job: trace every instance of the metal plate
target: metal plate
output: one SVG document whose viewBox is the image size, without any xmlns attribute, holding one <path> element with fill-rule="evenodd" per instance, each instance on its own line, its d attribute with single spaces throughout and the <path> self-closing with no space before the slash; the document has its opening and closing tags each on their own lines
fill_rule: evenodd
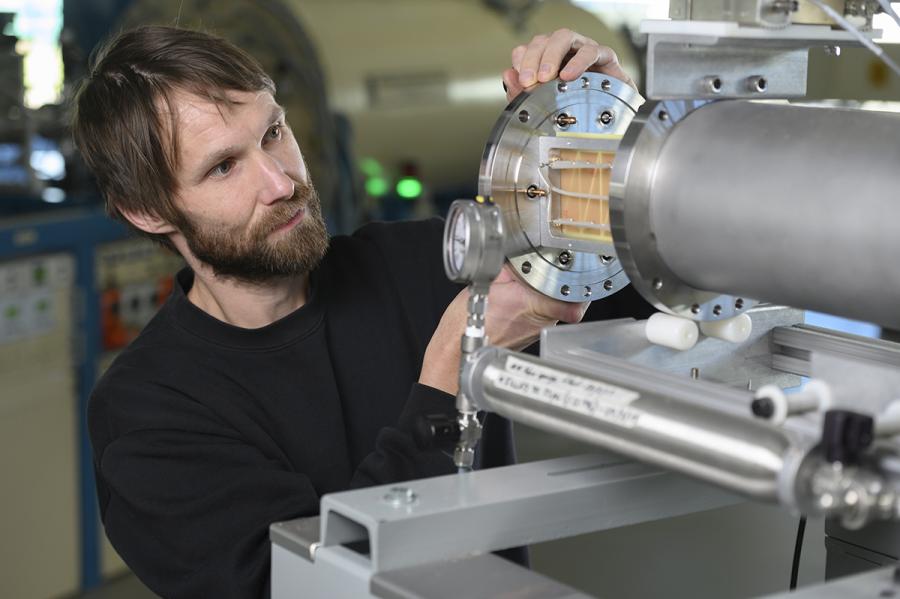
<svg viewBox="0 0 900 599">
<path fill-rule="evenodd" d="M 551 149 L 583 149 L 601 152 L 614 152 L 643 99 L 632 87 L 611 77 L 594 73 L 588 73 L 572 82 L 553 81 L 539 87 L 530 93 L 523 93 L 508 106 L 495 125 L 484 151 L 479 178 L 479 194 L 491 197 L 502 209 L 506 229 L 505 254 L 524 281 L 546 295 L 565 301 L 578 302 L 603 298 L 621 289 L 628 281 L 611 242 L 575 239 L 558 235 L 550 227 L 550 208 L 555 192 L 550 188 L 553 175 L 547 156 Z M 558 124 L 559 115 L 574 117 L 576 122 L 566 125 Z M 544 190 L 544 196 L 529 197 L 528 187 Z"/>
</svg>

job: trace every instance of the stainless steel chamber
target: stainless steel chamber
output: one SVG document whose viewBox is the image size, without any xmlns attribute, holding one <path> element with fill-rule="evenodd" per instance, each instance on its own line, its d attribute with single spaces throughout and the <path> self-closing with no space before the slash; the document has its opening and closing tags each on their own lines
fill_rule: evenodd
<svg viewBox="0 0 900 599">
<path fill-rule="evenodd" d="M 636 288 L 660 309 L 698 320 L 713 320 L 732 316 L 750 307 L 752 298 L 875 322 L 893 328 L 900 326 L 900 270 L 895 263 L 900 252 L 898 187 L 900 183 L 900 114 L 743 101 L 665 101 L 644 105 L 623 139 L 612 170 L 610 215 L 617 253 Z"/>
</svg>

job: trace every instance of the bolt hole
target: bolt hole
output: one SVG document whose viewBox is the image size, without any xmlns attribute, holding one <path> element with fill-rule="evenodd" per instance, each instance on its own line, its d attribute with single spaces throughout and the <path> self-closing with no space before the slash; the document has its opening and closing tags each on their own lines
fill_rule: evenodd
<svg viewBox="0 0 900 599">
<path fill-rule="evenodd" d="M 569 295 L 571 291 L 569 286 L 567 285 L 563 285 L 560 289 L 560 293 L 564 296 L 568 296 Z"/>
<path fill-rule="evenodd" d="M 717 92 L 721 91 L 722 86 L 722 82 L 720 78 L 716 77 L 711 80 L 710 84 L 712 91 Z"/>
<path fill-rule="evenodd" d="M 532 269 L 532 264 L 527 261 L 521 264 L 521 270 L 524 274 L 528 274 L 530 273 Z"/>
<path fill-rule="evenodd" d="M 589 88 L 590 86 L 590 82 L 588 78 L 586 77 L 582 77 L 581 80 L 583 89 L 584 88 Z"/>
<path fill-rule="evenodd" d="M 744 300 L 741 298 L 737 298 L 735 302 L 735 309 L 739 310 L 743 309 L 744 305 Z"/>
<path fill-rule="evenodd" d="M 658 119 L 661 121 L 667 121 L 669 117 L 668 113 L 665 111 L 661 110 L 658 114 Z"/>
<path fill-rule="evenodd" d="M 584 291 L 584 297 L 590 297 L 592 294 L 592 290 L 590 286 L 585 286 Z"/>
<path fill-rule="evenodd" d="M 691 312 L 696 315 L 697 314 L 699 314 L 700 310 L 700 306 L 697 304 L 693 304 L 691 307 Z"/>
<path fill-rule="evenodd" d="M 603 284 L 603 286 L 606 291 L 610 291 L 613 287 L 613 282 L 610 280 L 606 280 Z"/>
<path fill-rule="evenodd" d="M 606 265 L 607 265 L 614 261 L 615 258 L 611 256 L 605 255 L 600 255 L 599 257 L 601 264 Z"/>
<path fill-rule="evenodd" d="M 601 89 L 604 91 L 609 91 L 611 88 L 611 82 L 608 80 L 603 80 L 601 83 Z"/>
<path fill-rule="evenodd" d="M 713 309 L 713 314 L 717 316 L 721 315 L 722 311 L 722 306 L 720 305 L 715 305 Z"/>
<path fill-rule="evenodd" d="M 557 87 L 559 92 L 566 92 L 568 88 L 568 84 L 564 82 L 560 82 Z"/>
<path fill-rule="evenodd" d="M 760 92 L 765 92 L 767 88 L 767 81 L 765 78 L 761 77 L 756 81 L 756 90 Z"/>
<path fill-rule="evenodd" d="M 524 123 L 528 121 L 530 119 L 530 115 L 527 110 L 523 110 L 518 113 L 518 117 L 520 121 L 520 122 Z"/>
</svg>

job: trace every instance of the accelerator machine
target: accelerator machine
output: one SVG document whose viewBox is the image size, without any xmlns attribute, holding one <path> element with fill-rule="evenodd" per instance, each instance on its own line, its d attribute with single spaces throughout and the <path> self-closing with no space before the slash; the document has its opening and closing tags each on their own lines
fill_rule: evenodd
<svg viewBox="0 0 900 599">
<path fill-rule="evenodd" d="M 457 475 L 324 496 L 319 517 L 272 525 L 272 594 L 277 599 L 302 596 L 453 597 L 578 597 L 581 593 L 489 553 L 496 550 L 730 505 L 747 499 L 781 505 L 793 513 L 828 518 L 830 573 L 851 573 L 853 565 L 841 566 L 841 544 L 864 549 L 887 564 L 898 551 L 900 504 L 900 345 L 804 325 L 804 308 L 874 322 L 888 330 L 900 328 L 900 203 L 900 115 L 789 104 L 805 92 L 808 55 L 867 39 L 876 5 L 864 2 L 673 1 L 669 21 L 643 22 L 648 37 L 647 102 L 630 86 L 600 73 L 546 84 L 514 100 L 499 118 L 484 152 L 477 199 L 453 203 L 445 230 L 445 265 L 449 278 L 470 286 L 469 321 L 463 340 L 457 422 L 431 422 L 433 442 L 452 437 Z M 488 288 L 505 263 L 526 285 L 564 302 L 601 300 L 631 283 L 659 312 L 646 321 L 624 319 L 545 329 L 539 358 L 491 346 L 484 333 Z M 606 453 L 473 472 L 485 412 L 595 445 Z M 885 568 L 795 593 L 802 597 L 868 597 L 895 591 L 893 568 Z M 832 12 L 853 31 L 836 30 Z"/>
</svg>

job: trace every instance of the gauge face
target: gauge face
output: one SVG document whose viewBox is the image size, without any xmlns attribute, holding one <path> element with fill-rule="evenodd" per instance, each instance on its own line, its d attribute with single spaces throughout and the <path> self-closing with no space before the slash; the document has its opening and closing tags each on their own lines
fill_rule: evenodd
<svg viewBox="0 0 900 599">
<path fill-rule="evenodd" d="M 468 217 L 464 210 L 458 210 L 454 216 L 451 225 L 448 252 L 449 264 L 455 276 L 459 276 L 462 270 L 467 252 L 469 248 L 470 232 L 470 226 Z"/>
</svg>

